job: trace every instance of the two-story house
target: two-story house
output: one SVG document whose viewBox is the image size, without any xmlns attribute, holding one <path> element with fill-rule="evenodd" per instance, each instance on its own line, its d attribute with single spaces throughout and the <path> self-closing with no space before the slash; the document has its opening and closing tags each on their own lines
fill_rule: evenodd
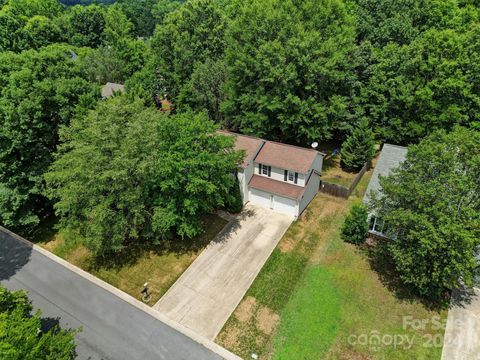
<svg viewBox="0 0 480 360">
<path fill-rule="evenodd" d="M 268 208 L 278 212 L 288 214 L 297 218 L 312 200 L 319 189 L 324 154 L 315 150 L 264 140 L 259 138 L 221 131 L 225 135 L 236 136 L 235 149 L 244 150 L 246 154 L 242 164 L 238 171 L 238 177 L 244 205 L 248 202 Z"/>
</svg>

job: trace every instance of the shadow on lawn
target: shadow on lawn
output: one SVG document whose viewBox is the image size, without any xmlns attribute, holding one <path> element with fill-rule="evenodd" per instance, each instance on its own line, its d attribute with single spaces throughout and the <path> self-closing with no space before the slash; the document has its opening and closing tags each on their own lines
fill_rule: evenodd
<svg viewBox="0 0 480 360">
<path fill-rule="evenodd" d="M 92 270 L 107 269 L 120 269 L 126 266 L 132 266 L 136 264 L 139 259 L 150 253 L 157 255 L 168 255 L 181 256 L 187 254 L 194 254 L 206 247 L 212 241 L 218 241 L 217 239 L 221 237 L 225 229 L 229 227 L 224 220 L 215 215 L 211 214 L 206 216 L 203 220 L 205 227 L 204 233 L 192 239 L 181 239 L 177 237 L 162 240 L 157 243 L 133 241 L 125 244 L 124 249 L 118 252 L 104 254 L 100 257 L 92 258 L 88 265 Z"/>
<path fill-rule="evenodd" d="M 395 268 L 392 258 L 388 253 L 385 246 L 377 245 L 367 245 L 361 248 L 369 261 L 371 269 L 375 271 L 379 276 L 380 280 L 385 286 L 391 292 L 400 300 L 410 302 L 420 302 L 427 310 L 438 311 L 445 309 L 450 305 L 449 297 L 433 300 L 420 296 L 413 288 L 403 282 Z M 465 296 L 464 301 L 468 300 Z"/>
</svg>

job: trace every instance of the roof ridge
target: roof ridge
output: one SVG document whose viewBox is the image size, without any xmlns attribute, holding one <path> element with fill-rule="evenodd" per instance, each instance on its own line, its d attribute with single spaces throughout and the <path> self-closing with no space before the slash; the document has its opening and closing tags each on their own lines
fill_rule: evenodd
<svg viewBox="0 0 480 360">
<path fill-rule="evenodd" d="M 325 156 L 326 154 L 312 148 L 301 147 L 301 146 L 289 144 L 284 143 L 276 141 L 266 140 L 264 140 L 268 143 L 270 143 L 277 144 L 283 146 L 295 148 L 301 150 L 302 150 L 319 153 Z"/>
</svg>

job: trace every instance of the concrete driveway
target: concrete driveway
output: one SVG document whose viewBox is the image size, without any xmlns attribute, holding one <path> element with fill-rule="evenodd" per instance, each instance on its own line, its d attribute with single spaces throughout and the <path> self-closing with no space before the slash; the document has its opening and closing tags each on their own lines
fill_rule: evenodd
<svg viewBox="0 0 480 360">
<path fill-rule="evenodd" d="M 289 216 L 273 212 L 272 210 L 252 205 L 247 205 L 244 211 L 223 230 L 221 234 L 208 246 L 161 299 L 155 304 L 154 308 L 171 319 L 209 339 L 214 339 L 237 306 L 277 244 L 294 219 Z"/>
<path fill-rule="evenodd" d="M 442 360 L 480 360 L 480 289 L 473 289 L 469 295 L 463 292 L 456 292 L 454 295 L 454 304 L 449 310 L 444 339 L 444 345 L 442 355 Z"/>
</svg>

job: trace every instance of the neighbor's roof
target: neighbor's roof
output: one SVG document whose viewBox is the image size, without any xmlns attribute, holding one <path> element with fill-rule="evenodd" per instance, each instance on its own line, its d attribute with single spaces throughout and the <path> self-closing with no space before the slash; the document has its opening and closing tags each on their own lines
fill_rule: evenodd
<svg viewBox="0 0 480 360">
<path fill-rule="evenodd" d="M 303 195 L 305 188 L 303 187 L 272 179 L 264 176 L 254 175 L 250 181 L 248 185 L 253 188 L 286 197 L 294 200 L 300 199 Z"/>
<path fill-rule="evenodd" d="M 379 182 L 379 175 L 388 176 L 393 169 L 399 166 L 401 162 L 405 160 L 407 152 L 407 148 L 405 147 L 387 144 L 384 144 L 378 160 L 375 167 L 372 177 L 366 191 L 363 201 L 368 204 L 369 199 L 369 195 L 371 191 L 378 192 L 382 189 Z"/>
<path fill-rule="evenodd" d="M 112 83 L 108 82 L 102 87 L 101 91 L 101 95 L 104 99 L 105 98 L 112 96 L 114 93 L 115 92 L 124 92 L 124 85 L 116 83 Z"/>
<path fill-rule="evenodd" d="M 235 150 L 243 150 L 247 153 L 243 161 L 242 166 L 243 168 L 247 167 L 250 161 L 253 160 L 259 149 L 263 144 L 264 140 L 254 137 L 238 134 L 231 132 L 223 130 L 219 130 L 218 132 L 226 135 L 234 136 L 236 138 L 235 145 Z"/>
<path fill-rule="evenodd" d="M 258 163 L 264 164 L 301 173 L 306 173 L 310 168 L 317 155 L 322 154 L 313 149 L 302 148 L 297 146 L 289 145 L 276 142 L 267 141 L 258 155 L 255 160 Z"/>
</svg>

